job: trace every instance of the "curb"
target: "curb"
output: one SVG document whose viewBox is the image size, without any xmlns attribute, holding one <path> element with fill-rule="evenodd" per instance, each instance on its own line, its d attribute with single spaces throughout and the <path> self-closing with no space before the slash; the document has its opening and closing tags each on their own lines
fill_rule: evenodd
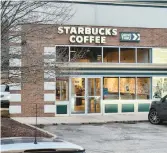
<svg viewBox="0 0 167 153">
<path fill-rule="evenodd" d="M 141 120 L 135 121 L 137 120 L 134 120 L 130 121 L 112 121 L 110 122 L 110 121 L 106 123 L 120 123 L 132 124 L 135 123 L 133 124 L 137 123 L 148 122 L 148 120 Z"/>
<path fill-rule="evenodd" d="M 133 124 L 145 122 L 148 122 L 148 120 L 133 120 L 129 121 L 113 121 L 99 122 L 89 122 L 75 123 L 58 123 L 44 124 L 38 124 L 38 126 L 51 126 L 66 125 L 90 125 L 93 124 L 91 125 L 96 124 L 96 125 L 100 124 L 98 125 L 103 124 L 118 123 Z M 33 125 L 32 126 L 37 128 L 41 130 L 43 130 Z"/>
</svg>

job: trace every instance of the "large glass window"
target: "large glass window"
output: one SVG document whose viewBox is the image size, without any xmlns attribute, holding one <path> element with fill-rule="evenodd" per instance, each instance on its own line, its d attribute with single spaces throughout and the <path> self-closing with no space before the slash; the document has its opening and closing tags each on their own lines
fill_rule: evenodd
<svg viewBox="0 0 167 153">
<path fill-rule="evenodd" d="M 57 46 L 56 49 L 56 62 L 68 62 L 69 60 L 69 47 L 63 46 Z"/>
<path fill-rule="evenodd" d="M 135 78 L 130 78 L 131 77 L 127 78 L 120 78 L 120 99 L 136 99 L 136 87 L 135 83 L 136 85 L 135 80 Z"/>
<path fill-rule="evenodd" d="M 137 63 L 150 63 L 150 49 L 148 48 L 138 48 L 137 51 Z"/>
<path fill-rule="evenodd" d="M 150 78 L 137 78 L 137 99 L 150 99 Z"/>
<path fill-rule="evenodd" d="M 167 48 L 153 48 L 153 63 L 167 63 Z"/>
<path fill-rule="evenodd" d="M 119 77 L 121 78 L 115 77 L 105 77 L 103 80 L 103 99 L 105 100 L 109 99 L 110 100 L 117 100 L 115 99 L 128 100 L 141 99 L 146 100 L 151 98 L 150 93 L 151 95 L 151 81 L 149 77 Z M 164 88 L 166 91 L 165 93 L 167 94 L 167 77 L 166 80 L 164 78 Z M 160 88 L 159 86 L 158 88 Z"/>
<path fill-rule="evenodd" d="M 95 47 L 89 46 L 91 47 L 73 46 L 57 46 L 56 49 L 56 62 L 69 62 L 70 59 L 70 62 L 86 62 L 84 63 L 91 62 L 102 62 L 102 57 L 105 64 L 105 62 L 114 63 L 119 63 L 119 57 L 120 59 L 120 63 L 149 63 L 153 60 L 151 60 L 152 54 L 152 49 L 148 48 L 120 48 L 120 54 L 119 52 L 119 48 L 113 47 L 103 47 L 103 58 L 102 56 L 102 47 Z M 165 63 L 167 60 L 167 49 L 161 49 L 155 48 L 157 49 L 153 49 L 153 59 L 154 63 Z M 50 48 L 54 48 L 52 47 L 47 47 Z"/>
<path fill-rule="evenodd" d="M 135 49 L 133 48 L 121 48 L 120 51 L 120 62 L 123 63 L 135 63 L 136 62 L 135 57 Z"/>
<path fill-rule="evenodd" d="M 167 77 L 153 77 L 153 82 L 152 80 L 153 84 L 153 98 L 161 98 L 165 96 L 166 94 L 167 96 Z"/>
<path fill-rule="evenodd" d="M 104 78 L 103 81 L 103 99 L 119 99 L 119 78 Z"/>
<path fill-rule="evenodd" d="M 102 60 L 101 47 L 71 47 L 70 54 L 70 61 L 73 62 L 101 62 Z"/>
<path fill-rule="evenodd" d="M 68 101 L 69 97 L 69 79 L 67 78 L 56 78 L 56 101 Z"/>
<path fill-rule="evenodd" d="M 119 61 L 119 48 L 103 48 L 103 62 L 105 62 L 118 63 Z"/>
</svg>

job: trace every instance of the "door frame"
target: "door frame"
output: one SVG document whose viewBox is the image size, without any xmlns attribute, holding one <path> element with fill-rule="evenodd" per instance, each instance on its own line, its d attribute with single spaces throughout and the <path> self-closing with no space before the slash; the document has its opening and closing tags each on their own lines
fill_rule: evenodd
<svg viewBox="0 0 167 153">
<path fill-rule="evenodd" d="M 104 77 L 98 76 L 72 76 L 70 77 L 69 78 L 69 115 L 71 116 L 75 116 L 90 115 L 102 115 L 103 113 L 103 106 L 102 102 L 103 98 L 102 100 L 103 96 L 103 82 L 102 78 Z M 81 114 L 73 114 L 71 111 L 72 104 L 71 101 L 71 97 L 72 99 L 71 95 L 72 79 L 73 78 L 84 78 L 85 80 L 85 96 L 84 94 L 85 102 L 85 113 Z M 99 78 L 100 80 L 101 87 L 100 91 L 101 89 L 100 104 L 100 113 L 88 113 L 88 108 L 87 110 L 88 106 L 88 78 Z"/>
</svg>

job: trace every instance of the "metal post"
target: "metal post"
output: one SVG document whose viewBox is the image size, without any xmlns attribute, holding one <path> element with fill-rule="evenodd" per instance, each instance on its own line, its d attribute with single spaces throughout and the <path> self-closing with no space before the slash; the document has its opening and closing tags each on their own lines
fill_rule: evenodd
<svg viewBox="0 0 167 153">
<path fill-rule="evenodd" d="M 35 137 L 34 144 L 37 144 L 37 129 L 35 129 Z M 37 103 L 36 106 L 35 110 L 36 108 L 36 128 L 37 126 Z"/>
</svg>

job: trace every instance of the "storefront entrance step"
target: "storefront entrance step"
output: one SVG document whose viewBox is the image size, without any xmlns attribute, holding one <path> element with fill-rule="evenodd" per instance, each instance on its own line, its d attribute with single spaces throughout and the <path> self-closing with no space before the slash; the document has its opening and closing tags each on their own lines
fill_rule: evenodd
<svg viewBox="0 0 167 153">
<path fill-rule="evenodd" d="M 148 120 L 148 113 L 135 113 L 129 114 L 123 113 L 125 114 L 120 114 L 102 115 L 87 115 L 83 116 L 78 115 L 74 116 L 70 116 L 52 117 L 38 117 L 37 120 L 37 124 L 40 125 L 40 124 L 44 125 L 48 125 L 71 124 L 98 124 L 115 123 L 127 123 L 132 124 L 138 122 L 147 122 Z M 22 123 L 26 123 L 28 124 L 35 125 L 36 118 L 34 117 L 13 117 L 13 119 Z"/>
</svg>

